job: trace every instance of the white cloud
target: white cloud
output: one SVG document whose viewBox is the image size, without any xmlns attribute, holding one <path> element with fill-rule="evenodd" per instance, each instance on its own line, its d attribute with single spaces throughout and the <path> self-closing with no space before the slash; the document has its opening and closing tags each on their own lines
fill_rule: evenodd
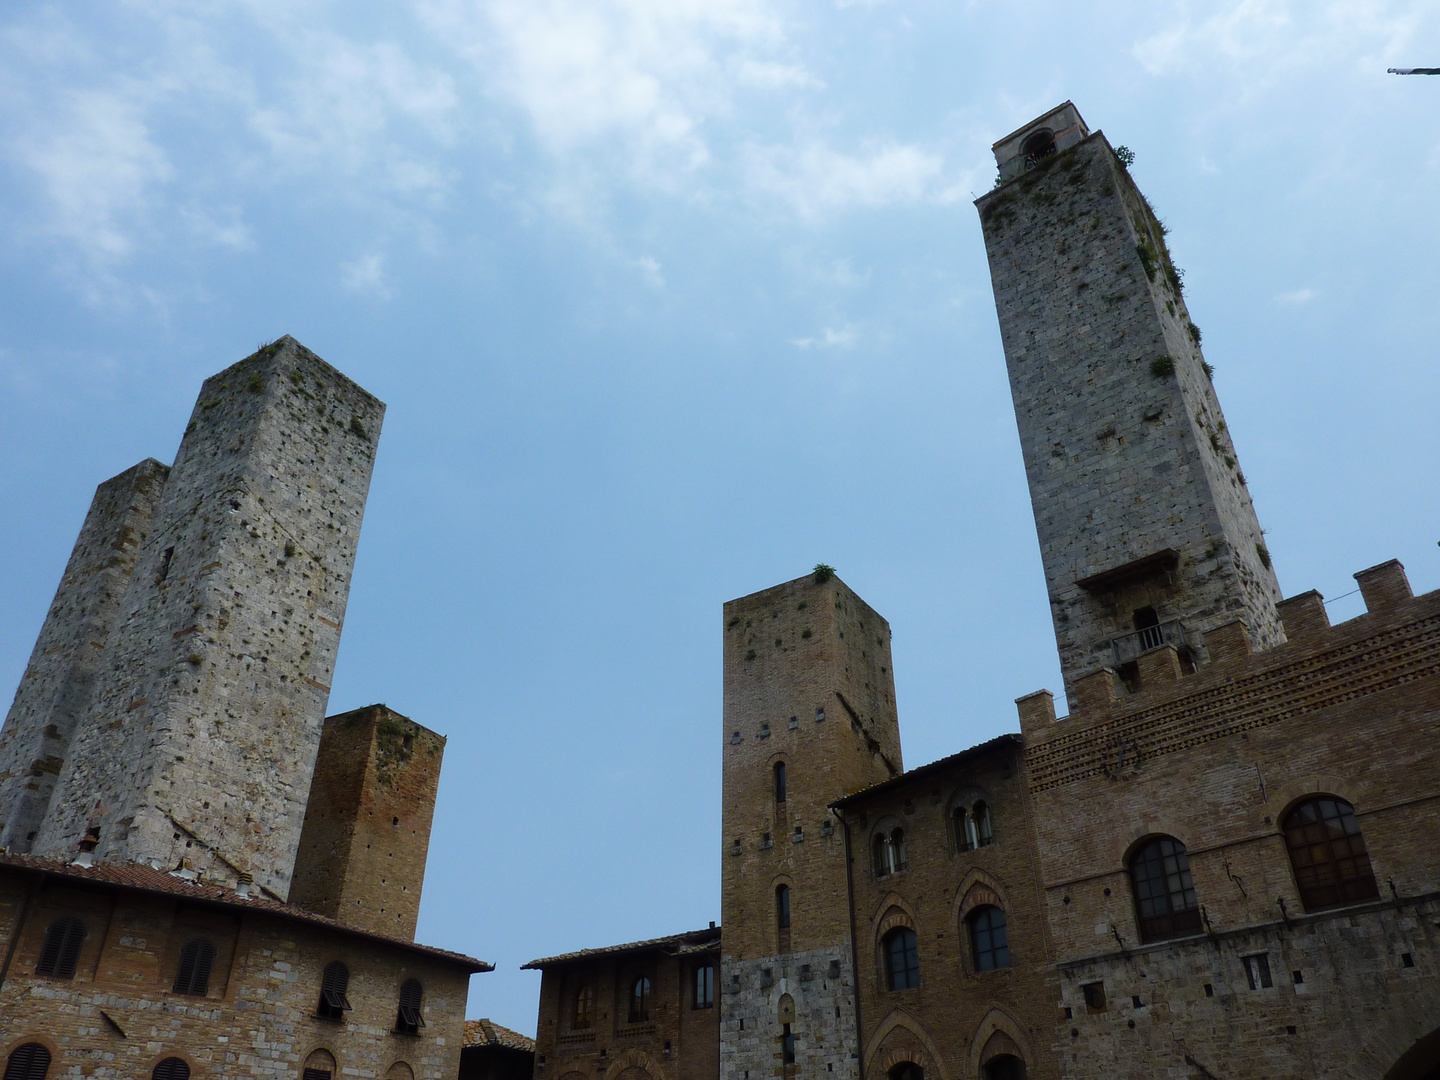
<svg viewBox="0 0 1440 1080">
<path fill-rule="evenodd" d="M 353 261 L 341 263 L 341 283 L 348 290 L 388 300 L 392 295 L 384 274 L 384 257 L 377 253 L 369 253 Z"/>
<path fill-rule="evenodd" d="M 852 349 L 858 341 L 858 330 L 853 326 L 848 324 L 839 328 L 826 327 L 816 336 L 792 339 L 790 343 L 803 350 L 817 349 Z"/>
<path fill-rule="evenodd" d="M 652 288 L 660 290 L 665 288 L 665 282 L 659 262 L 653 257 L 647 255 L 639 258 L 637 264 L 646 283 Z"/>
<path fill-rule="evenodd" d="M 918 201 L 928 196 L 944 165 L 939 155 L 911 144 L 883 144 L 858 155 L 846 155 L 816 142 L 796 148 L 777 146 L 751 148 L 747 169 L 749 182 L 758 189 L 773 193 L 790 203 L 801 216 L 813 218 L 854 206 L 871 206 Z"/>
<path fill-rule="evenodd" d="M 1309 303 L 1316 298 L 1317 292 L 1310 288 L 1301 288 L 1278 294 L 1275 300 L 1280 304 L 1292 306 L 1301 306 Z"/>
</svg>

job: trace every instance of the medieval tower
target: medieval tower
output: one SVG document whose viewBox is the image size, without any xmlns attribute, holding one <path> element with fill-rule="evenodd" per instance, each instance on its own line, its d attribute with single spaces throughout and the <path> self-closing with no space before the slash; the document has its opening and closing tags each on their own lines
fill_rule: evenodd
<svg viewBox="0 0 1440 1080">
<path fill-rule="evenodd" d="M 1091 135 L 1069 101 L 994 145 L 1002 186 L 978 202 L 1065 685 L 1073 707 L 1076 680 L 1103 668 L 1114 669 L 1125 690 L 1138 688 L 1137 656 L 1163 643 L 1175 646 L 1182 669 L 1206 662 L 1205 633 L 1238 618 L 1257 647 L 1268 648 L 1285 640 L 1276 606 L 1281 598 L 1266 546 L 1200 347 L 1200 332 L 1186 312 L 1181 277 L 1169 258 L 1163 226 L 1102 134 Z"/>
<path fill-rule="evenodd" d="M 758 1080 L 779 1074 L 825 1075 L 850 1080 L 859 1076 L 855 980 L 847 890 L 848 838 L 827 807 L 839 795 L 884 780 L 902 770 L 888 623 L 824 567 L 815 574 L 732 601 L 724 606 L 724 757 L 722 787 L 722 923 L 720 1076 L 726 1080 Z"/>
<path fill-rule="evenodd" d="M 192 870 L 224 883 L 248 875 L 272 896 L 286 898 L 304 819 L 384 405 L 289 337 L 206 380 L 171 470 L 148 462 L 101 487 L 0 740 L 4 837 L 21 850 L 67 857 L 87 840 L 99 858 Z"/>
</svg>

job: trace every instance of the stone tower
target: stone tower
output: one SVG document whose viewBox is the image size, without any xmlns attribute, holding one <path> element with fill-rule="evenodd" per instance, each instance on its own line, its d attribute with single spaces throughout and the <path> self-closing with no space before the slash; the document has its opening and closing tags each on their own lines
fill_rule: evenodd
<svg viewBox="0 0 1440 1080">
<path fill-rule="evenodd" d="M 414 938 L 445 739 L 381 704 L 327 718 L 321 736 L 289 901 L 314 912 L 389 936 Z"/>
<path fill-rule="evenodd" d="M 1200 348 L 1200 330 L 1189 320 L 1178 273 L 1167 251 L 1164 228 L 1101 132 L 1089 133 L 1075 107 L 1067 102 L 994 145 L 1001 180 L 978 203 L 1067 694 L 1073 706 L 1075 681 L 1102 669 L 1113 669 L 1125 688 L 1137 689 L 1142 655 L 1170 647 L 1181 670 L 1206 662 L 1205 633 L 1238 618 L 1260 649 L 1285 640 L 1276 607 L 1280 593 L 1246 484 Z"/>
<path fill-rule="evenodd" d="M 169 468 L 151 458 L 99 485 L 0 734 L 0 846 L 17 853 L 29 852 L 47 811 L 78 720 L 86 708 L 109 635 L 168 475 Z"/>
<path fill-rule="evenodd" d="M 855 984 L 846 880 L 847 841 L 827 806 L 841 795 L 889 778 L 902 769 L 888 623 L 836 577 L 821 572 L 730 602 L 724 608 L 724 714 L 721 1021 L 721 1080 L 757 1080 L 779 1074 L 788 1034 L 800 1075 L 852 1080 L 858 1076 Z"/>
<path fill-rule="evenodd" d="M 257 886 L 282 899 L 287 896 L 323 721 L 384 405 L 288 336 L 205 381 L 111 629 L 89 701 L 69 745 L 47 816 L 32 847 L 36 853 L 69 856 L 87 834 L 98 839 L 97 858 L 189 867 L 223 883 L 249 872 Z"/>
</svg>

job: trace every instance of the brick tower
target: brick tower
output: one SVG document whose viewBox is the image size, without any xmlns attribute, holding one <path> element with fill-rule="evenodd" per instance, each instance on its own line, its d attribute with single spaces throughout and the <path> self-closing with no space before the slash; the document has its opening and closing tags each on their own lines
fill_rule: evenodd
<svg viewBox="0 0 1440 1080">
<path fill-rule="evenodd" d="M 994 145 L 1001 183 L 978 202 L 1067 695 L 1074 707 L 1076 680 L 1102 669 L 1113 669 L 1125 688 L 1137 689 L 1146 663 L 1204 664 L 1206 632 L 1238 618 L 1258 648 L 1272 647 L 1285 639 L 1276 607 L 1280 593 L 1246 484 L 1182 295 L 1182 283 L 1166 249 L 1165 229 L 1102 134 L 1089 132 L 1069 101 Z"/>
<path fill-rule="evenodd" d="M 29 852 L 46 813 L 77 722 L 87 705 L 109 635 L 168 475 L 168 467 L 150 458 L 99 485 L 0 734 L 0 846 L 17 853 Z"/>
<path fill-rule="evenodd" d="M 35 853 L 68 856 L 87 834 L 98 835 L 97 857 L 177 867 L 183 862 L 223 883 L 249 872 L 258 886 L 283 899 L 287 895 L 322 726 L 384 405 L 287 336 L 205 382 L 114 620 L 89 702 L 69 745 L 47 816 L 32 846 Z"/>
<path fill-rule="evenodd" d="M 383 934 L 414 939 L 445 738 L 380 704 L 327 718 L 323 727 L 289 901 L 314 912 Z"/>
<path fill-rule="evenodd" d="M 827 804 L 846 793 L 890 777 L 902 769 L 888 623 L 836 577 L 820 572 L 728 603 L 724 609 L 724 715 L 721 1022 L 721 1080 L 759 1080 L 779 1074 L 791 1052 L 797 1069 L 784 1068 L 784 1075 L 823 1075 L 849 1080 L 858 1076 L 854 970 L 846 879 L 847 843 Z"/>
</svg>

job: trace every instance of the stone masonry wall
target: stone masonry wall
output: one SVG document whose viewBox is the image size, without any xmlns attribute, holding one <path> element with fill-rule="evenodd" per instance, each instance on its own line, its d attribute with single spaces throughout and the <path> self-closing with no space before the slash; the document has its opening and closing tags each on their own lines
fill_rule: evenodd
<svg viewBox="0 0 1440 1080">
<path fill-rule="evenodd" d="M 336 1079 L 409 1076 L 391 1068 L 398 1062 L 408 1065 L 417 1080 L 450 1080 L 457 1075 L 469 976 L 460 966 L 323 927 L 315 927 L 260 912 L 246 912 L 137 891 L 82 887 L 51 881 L 31 899 L 0 995 L 0 1060 L 18 1045 L 38 1040 L 53 1053 L 49 1076 L 125 1080 L 147 1077 L 158 1062 L 174 1055 L 188 1062 L 193 1080 L 297 1080 L 306 1056 L 323 1048 L 337 1059 Z M 34 974 L 47 927 L 63 914 L 80 917 L 88 930 L 75 977 L 63 980 Z M 172 992 L 181 947 L 201 934 L 217 946 L 208 995 L 198 998 Z M 353 1008 L 341 1022 L 316 1017 L 322 971 L 333 960 L 345 962 L 351 974 L 347 996 Z M 0 954 L 9 949 L 15 924 L 34 885 L 33 877 L 0 871 Z M 421 980 L 424 1026 L 417 1037 L 395 1033 L 399 987 L 409 977 Z"/>
<path fill-rule="evenodd" d="M 1275 607 L 1280 595 L 1235 451 L 1181 294 L 1181 280 L 1166 251 L 1163 228 L 1100 132 L 978 200 L 1067 694 L 1080 676 L 1113 663 L 1110 641 L 1133 631 L 1132 611 L 1153 605 L 1162 620 L 1182 619 L 1199 659 L 1205 660 L 1204 634 L 1238 618 L 1259 646 L 1284 640 Z M 1089 593 L 1076 582 L 1167 549 L 1178 552 L 1178 567 Z"/>
<path fill-rule="evenodd" d="M 445 739 L 381 704 L 327 718 L 321 736 L 290 896 L 290 903 L 388 936 L 414 939 Z"/>
<path fill-rule="evenodd" d="M 78 720 L 87 705 L 112 627 L 169 472 L 168 467 L 150 458 L 99 485 L 0 734 L 0 846 L 19 852 L 29 851 L 49 807 L 54 788 Z"/>
<path fill-rule="evenodd" d="M 860 1077 L 856 1023 L 854 974 L 849 941 L 842 944 L 743 961 L 727 957 L 721 962 L 721 1017 L 720 1076 L 725 1080 L 788 1080 L 799 1077 L 856 1080 Z M 783 1024 L 789 1023 L 795 1039 L 795 1063 L 783 1064 Z"/>
<path fill-rule="evenodd" d="M 384 405 L 293 340 L 286 337 L 205 382 L 107 646 L 106 661 L 34 850 L 68 855 L 91 828 L 100 830 L 99 857 L 175 866 L 182 860 L 226 883 L 243 871 L 277 898 L 287 896 L 328 694 Z"/>
</svg>

